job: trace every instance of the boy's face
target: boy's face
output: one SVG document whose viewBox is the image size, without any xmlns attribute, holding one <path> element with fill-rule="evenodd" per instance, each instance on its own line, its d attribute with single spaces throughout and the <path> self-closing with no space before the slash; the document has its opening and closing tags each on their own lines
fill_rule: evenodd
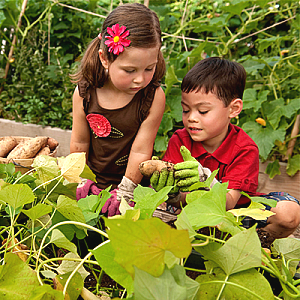
<svg viewBox="0 0 300 300">
<path fill-rule="evenodd" d="M 182 93 L 183 122 L 184 126 L 193 140 L 201 142 L 206 150 L 212 153 L 214 151 L 219 147 L 226 136 L 228 131 L 228 125 L 232 117 L 231 112 L 232 112 L 231 105 L 225 107 L 224 103 L 216 97 L 217 96 L 210 92 L 207 94 L 201 91 L 197 92 Z"/>
</svg>

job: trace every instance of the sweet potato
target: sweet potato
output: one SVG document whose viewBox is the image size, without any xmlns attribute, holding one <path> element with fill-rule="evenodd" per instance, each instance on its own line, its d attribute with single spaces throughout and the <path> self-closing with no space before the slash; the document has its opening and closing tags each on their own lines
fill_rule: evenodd
<svg viewBox="0 0 300 300">
<path fill-rule="evenodd" d="M 23 142 L 19 143 L 9 154 L 6 159 L 23 159 L 34 158 L 41 148 L 46 146 L 48 139 L 48 137 L 44 136 L 39 136 L 37 137 L 28 139 Z"/>
<path fill-rule="evenodd" d="M 161 160 L 148 160 L 141 163 L 140 162 L 139 169 L 141 173 L 141 174 L 147 177 L 151 177 L 155 170 L 156 171 L 160 171 L 164 168 L 167 168 L 168 170 L 172 170 L 174 165 L 172 163 L 163 161 Z"/>
<path fill-rule="evenodd" d="M 51 151 L 48 145 L 45 145 L 47 146 L 41 148 L 40 150 L 36 155 L 36 156 L 43 155 L 49 155 Z"/>
<path fill-rule="evenodd" d="M 53 138 L 49 137 L 48 140 L 48 142 L 47 143 L 51 151 L 55 150 L 59 143 Z"/>
<path fill-rule="evenodd" d="M 17 146 L 17 142 L 15 138 L 10 136 L 7 136 L 0 140 L 0 157 L 6 157 L 7 154 L 16 146 Z"/>
</svg>

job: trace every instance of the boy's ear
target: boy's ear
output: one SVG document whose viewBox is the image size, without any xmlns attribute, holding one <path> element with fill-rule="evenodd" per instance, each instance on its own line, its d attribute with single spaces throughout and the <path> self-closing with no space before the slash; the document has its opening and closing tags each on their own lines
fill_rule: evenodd
<svg viewBox="0 0 300 300">
<path fill-rule="evenodd" d="M 230 113 L 229 117 L 232 118 L 234 118 L 239 115 L 242 110 L 243 106 L 243 101 L 239 98 L 237 98 L 233 100 L 230 104 Z"/>
<path fill-rule="evenodd" d="M 108 67 L 108 61 L 104 54 L 102 49 L 100 49 L 99 52 L 99 58 L 104 68 L 107 69 Z"/>
</svg>

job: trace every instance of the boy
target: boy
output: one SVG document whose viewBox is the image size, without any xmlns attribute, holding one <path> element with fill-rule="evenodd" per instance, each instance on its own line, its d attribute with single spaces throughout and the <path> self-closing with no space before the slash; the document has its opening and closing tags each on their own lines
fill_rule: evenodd
<svg viewBox="0 0 300 300">
<path fill-rule="evenodd" d="M 221 182 L 229 182 L 226 200 L 226 210 L 241 207 L 247 207 L 250 201 L 247 197 L 241 195 L 241 190 L 252 196 L 261 194 L 256 192 L 258 185 L 259 161 L 259 153 L 257 145 L 242 129 L 230 123 L 231 120 L 239 115 L 243 106 L 242 98 L 246 79 L 246 72 L 240 64 L 216 57 L 211 57 L 200 61 L 187 73 L 182 82 L 182 98 L 183 120 L 184 128 L 176 131 L 171 138 L 163 160 L 177 164 L 174 177 L 178 179 L 177 186 L 182 191 L 192 184 L 198 181 L 204 181 L 214 170 L 219 169 L 216 179 Z M 297 227 L 300 222 L 300 208 L 299 201 L 288 194 L 287 197 L 279 196 L 275 197 L 278 202 L 276 208 L 269 208 L 276 214 L 268 218 L 264 230 L 271 234 L 275 239 L 289 236 Z M 191 169 L 186 168 L 180 150 L 183 144 L 197 161 Z M 179 201 L 185 204 L 185 194 L 179 191 L 173 199 L 172 203 Z M 162 176 L 151 177 L 151 184 L 155 188 Z M 166 185 L 160 181 L 159 186 Z"/>
</svg>

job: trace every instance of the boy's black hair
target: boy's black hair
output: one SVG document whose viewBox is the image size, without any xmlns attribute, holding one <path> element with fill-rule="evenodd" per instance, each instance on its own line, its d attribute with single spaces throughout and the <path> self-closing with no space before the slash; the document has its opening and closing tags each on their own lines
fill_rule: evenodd
<svg viewBox="0 0 300 300">
<path fill-rule="evenodd" d="M 196 92 L 200 91 L 207 93 L 206 94 L 210 92 L 214 94 L 224 103 L 226 107 L 230 104 L 232 100 L 238 98 L 242 99 L 246 80 L 246 72 L 244 68 L 241 64 L 218 57 L 209 57 L 198 62 L 184 77 L 181 86 L 182 92 L 187 93 L 195 91 Z"/>
</svg>

